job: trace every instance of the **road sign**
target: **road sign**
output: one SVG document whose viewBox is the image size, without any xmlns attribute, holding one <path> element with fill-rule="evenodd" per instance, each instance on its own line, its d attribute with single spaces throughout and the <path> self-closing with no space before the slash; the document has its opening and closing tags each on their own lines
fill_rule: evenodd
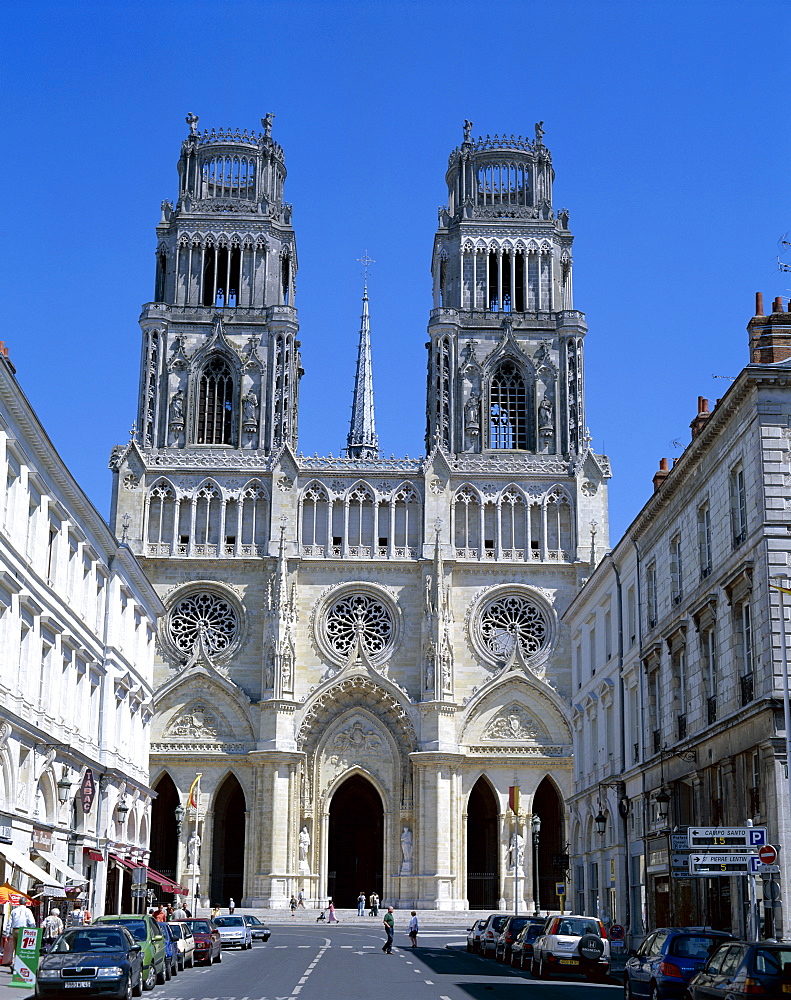
<svg viewBox="0 0 791 1000">
<path fill-rule="evenodd" d="M 756 855 L 743 853 L 730 852 L 726 853 L 689 854 L 689 871 L 693 874 L 707 874 L 712 876 L 733 875 L 747 875 L 751 870 L 751 862 L 758 860 Z"/>
<path fill-rule="evenodd" d="M 758 857 L 751 859 L 751 874 L 769 875 L 779 873 L 781 867 L 777 864 L 763 864 Z"/>
<path fill-rule="evenodd" d="M 565 882 L 556 882 L 555 887 L 556 895 L 560 897 L 565 896 L 566 892 L 566 887 Z"/>
<path fill-rule="evenodd" d="M 688 838 L 688 833 L 675 833 L 670 835 L 670 845 L 672 851 L 685 851 L 690 849 Z"/>
<path fill-rule="evenodd" d="M 625 928 L 619 924 L 612 924 L 609 930 L 610 940 L 613 941 L 622 941 L 625 935 Z"/>
<path fill-rule="evenodd" d="M 724 847 L 758 847 L 767 844 L 767 829 L 763 827 L 750 827 L 728 828 L 723 827 L 707 828 L 696 828 L 690 827 L 688 831 L 688 847 L 700 849 L 707 847 L 719 848 Z"/>
<path fill-rule="evenodd" d="M 758 854 L 760 861 L 765 865 L 771 865 L 776 862 L 778 854 L 777 849 L 771 845 L 767 844 L 760 847 Z"/>
</svg>

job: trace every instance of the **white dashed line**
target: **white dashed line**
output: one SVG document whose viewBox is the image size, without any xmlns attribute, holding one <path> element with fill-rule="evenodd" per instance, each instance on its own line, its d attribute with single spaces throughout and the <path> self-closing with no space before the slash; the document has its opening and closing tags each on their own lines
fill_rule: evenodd
<svg viewBox="0 0 791 1000">
<path fill-rule="evenodd" d="M 424 980 L 425 984 L 430 985 L 434 985 L 433 981 L 429 980 Z"/>
</svg>

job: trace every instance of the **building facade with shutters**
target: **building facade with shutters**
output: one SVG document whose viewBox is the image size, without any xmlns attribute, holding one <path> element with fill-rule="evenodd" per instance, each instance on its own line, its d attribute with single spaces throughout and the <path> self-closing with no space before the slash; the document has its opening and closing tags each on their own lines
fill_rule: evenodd
<svg viewBox="0 0 791 1000">
<path fill-rule="evenodd" d="M 703 397 L 691 425 L 693 439 L 670 469 L 664 459 L 654 479 L 655 492 L 564 614 L 571 634 L 573 664 L 574 790 L 570 800 L 574 906 L 619 921 L 637 940 L 650 928 L 673 925 L 705 925 L 747 934 L 748 879 L 740 876 L 689 877 L 689 853 L 683 846 L 688 828 L 766 826 L 771 845 L 786 845 L 790 831 L 779 592 L 770 585 L 788 576 L 791 547 L 791 347 L 791 317 L 778 299 L 767 316 L 760 301 L 749 325 L 750 361 L 711 412 Z M 756 879 L 759 914 L 767 934 L 782 931 L 782 912 L 767 906 L 772 891 L 764 877 Z M 789 864 L 781 849 L 779 881 L 787 898 Z"/>
<path fill-rule="evenodd" d="M 127 544 L 120 544 L 67 470 L 19 386 L 6 348 L 0 349 L 0 785 L 0 880 L 46 901 L 78 900 L 94 913 L 113 912 L 122 903 L 131 904 L 129 870 L 147 858 L 152 795 L 148 782 L 148 736 L 152 716 L 153 668 L 156 626 L 163 607 Z"/>
<path fill-rule="evenodd" d="M 156 790 L 151 841 L 153 866 L 192 884 L 212 903 L 282 907 L 300 890 L 313 901 L 352 907 L 361 890 L 398 905 L 458 909 L 512 905 L 515 897 L 556 906 L 555 884 L 567 869 L 567 797 L 571 792 L 571 646 L 561 616 L 607 543 L 607 460 L 591 451 L 584 406 L 584 315 L 573 307 L 569 213 L 552 207 L 553 168 L 540 123 L 533 138 L 472 138 L 470 122 L 447 167 L 448 204 L 441 212 L 431 260 L 433 303 L 429 318 L 426 455 L 417 459 L 383 459 L 375 429 L 367 287 L 364 293 L 352 420 L 342 457 L 307 457 L 296 447 L 301 362 L 295 294 L 297 256 L 291 206 L 284 200 L 285 160 L 267 115 L 261 133 L 200 129 L 192 114 L 179 159 L 179 197 L 163 203 L 157 234 L 155 299 L 143 306 L 140 402 L 133 438 L 113 451 L 113 519 L 128 518 L 128 539 L 167 609 L 158 636 L 150 778 Z M 198 801 L 180 825 L 174 817 L 200 773 Z M 532 816 L 540 817 L 538 883 L 533 878 Z M 523 811 L 516 822 L 508 809 L 509 786 L 520 785 Z"/>
</svg>

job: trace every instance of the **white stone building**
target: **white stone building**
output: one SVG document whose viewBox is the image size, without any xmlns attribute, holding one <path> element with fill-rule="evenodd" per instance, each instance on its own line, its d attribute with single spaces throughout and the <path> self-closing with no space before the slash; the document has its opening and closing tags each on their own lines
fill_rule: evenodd
<svg viewBox="0 0 791 1000">
<path fill-rule="evenodd" d="M 64 896 L 64 885 L 80 886 L 80 895 L 95 914 L 129 900 L 122 877 L 134 857 L 144 859 L 150 831 L 151 790 L 148 785 L 148 734 L 152 711 L 152 675 L 156 621 L 163 607 L 130 549 L 119 543 L 68 472 L 17 383 L 6 347 L 0 351 L 0 726 L 0 878 L 22 890 Z"/>
<path fill-rule="evenodd" d="M 680 848 L 688 826 L 718 827 L 767 826 L 771 843 L 783 848 L 790 834 L 778 591 L 769 588 L 772 576 L 789 574 L 791 544 L 791 318 L 779 299 L 766 317 L 759 297 L 757 314 L 750 322 L 750 361 L 711 412 L 702 397 L 692 425 L 692 441 L 669 471 L 665 459 L 654 479 L 655 492 L 611 552 L 603 559 L 563 617 L 573 636 L 574 792 L 570 800 L 574 906 L 619 921 L 638 937 L 648 928 L 669 924 L 708 924 L 744 934 L 748 891 L 746 877 L 681 878 L 687 857 Z M 786 897 L 789 873 L 787 855 L 781 850 L 781 883 Z M 757 895 L 762 901 L 764 885 L 758 878 Z"/>
<path fill-rule="evenodd" d="M 535 138 L 471 139 L 469 122 L 447 168 L 448 206 L 442 210 L 433 253 L 434 307 L 430 315 L 426 458 L 386 460 L 379 453 L 374 420 L 367 290 L 364 296 L 356 386 L 349 437 L 343 457 L 309 457 L 297 454 L 297 404 L 301 365 L 294 298 L 297 258 L 291 206 L 284 201 L 285 163 L 266 117 L 263 132 L 199 131 L 195 116 L 181 149 L 178 202 L 164 202 L 158 233 L 156 299 L 143 307 L 142 377 L 136 434 L 113 454 L 115 524 L 129 514 L 129 540 L 168 609 L 159 634 L 151 776 L 156 791 L 151 863 L 176 879 L 197 879 L 203 896 L 224 905 L 229 895 L 250 905 L 284 907 L 292 893 L 351 907 L 361 889 L 403 906 L 463 909 L 535 899 L 528 829 L 533 813 L 543 821 L 538 845 L 542 903 L 556 906 L 555 881 L 566 870 L 566 796 L 571 792 L 570 647 L 560 617 L 587 573 L 593 539 L 601 552 L 607 546 L 606 459 L 591 452 L 584 416 L 584 315 L 573 308 L 568 213 L 552 209 L 553 168 L 540 123 Z M 199 809 L 179 830 L 174 817 L 197 773 L 202 773 Z M 524 807 L 515 850 L 507 790 L 519 783 Z M 186 844 L 197 828 L 201 848 L 194 867 Z"/>
</svg>

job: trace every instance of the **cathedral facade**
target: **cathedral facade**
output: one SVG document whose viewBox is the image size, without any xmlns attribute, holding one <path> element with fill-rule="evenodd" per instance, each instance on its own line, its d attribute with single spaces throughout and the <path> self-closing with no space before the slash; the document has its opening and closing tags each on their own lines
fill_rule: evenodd
<svg viewBox="0 0 791 1000">
<path fill-rule="evenodd" d="M 351 426 L 342 458 L 306 457 L 297 451 L 300 344 L 294 297 L 297 257 L 291 206 L 284 200 L 285 160 L 267 115 L 261 133 L 201 129 L 192 114 L 178 164 L 179 198 L 164 202 L 157 233 L 155 298 L 143 307 L 139 411 L 131 441 L 113 451 L 113 521 L 129 540 L 167 609 L 159 633 L 151 755 L 153 866 L 221 905 L 231 896 L 249 906 L 286 907 L 291 894 L 350 907 L 361 890 L 397 905 L 456 910 L 531 902 L 554 908 L 568 862 L 567 801 L 572 792 L 571 646 L 560 617 L 607 543 L 607 460 L 591 451 L 584 410 L 584 315 L 573 308 L 571 236 L 567 211 L 552 208 L 553 167 L 540 123 L 533 137 L 472 138 L 469 121 L 447 168 L 448 204 L 441 212 L 432 255 L 433 305 L 429 318 L 426 455 L 419 459 L 382 458 L 374 421 L 367 290 L 364 295 Z M 201 775 L 196 806 L 182 813 L 197 773 Z M 518 817 L 509 808 L 509 787 L 522 792 Z"/>
</svg>

